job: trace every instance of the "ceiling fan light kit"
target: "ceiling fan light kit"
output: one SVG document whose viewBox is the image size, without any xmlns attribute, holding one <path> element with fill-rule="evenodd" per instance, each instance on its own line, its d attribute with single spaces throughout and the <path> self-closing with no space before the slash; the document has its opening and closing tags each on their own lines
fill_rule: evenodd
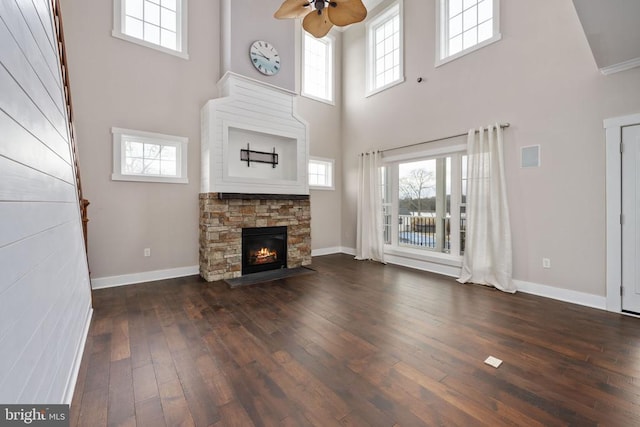
<svg viewBox="0 0 640 427">
<path fill-rule="evenodd" d="M 309 33 L 317 38 L 322 38 L 329 32 L 334 25 L 339 26 L 344 26 L 363 21 L 367 15 L 367 10 L 361 0 L 337 0 L 333 1 L 323 0 L 285 0 L 277 11 L 275 12 L 274 17 L 278 19 L 295 19 L 304 17 L 303 22 L 303 28 Z"/>
</svg>

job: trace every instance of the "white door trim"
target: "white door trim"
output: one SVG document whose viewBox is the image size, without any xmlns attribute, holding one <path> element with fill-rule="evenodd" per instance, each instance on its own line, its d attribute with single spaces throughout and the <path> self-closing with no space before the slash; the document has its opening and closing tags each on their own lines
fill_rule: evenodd
<svg viewBox="0 0 640 427">
<path fill-rule="evenodd" d="M 620 148 L 623 127 L 636 125 L 640 124 L 640 114 L 635 114 L 611 118 L 604 120 L 604 126 L 606 133 L 606 307 L 607 311 L 622 312 L 622 299 L 620 293 L 622 277 L 621 261 L 622 257 L 622 240 L 620 220 L 622 199 L 621 190 L 621 166 L 622 154 Z"/>
</svg>

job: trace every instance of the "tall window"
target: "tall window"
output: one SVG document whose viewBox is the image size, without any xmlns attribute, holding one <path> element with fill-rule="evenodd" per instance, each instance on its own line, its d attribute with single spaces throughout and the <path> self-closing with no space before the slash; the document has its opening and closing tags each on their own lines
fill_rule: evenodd
<svg viewBox="0 0 640 427">
<path fill-rule="evenodd" d="M 368 52 L 367 65 L 367 88 L 368 96 L 404 81 L 403 70 L 403 59 L 402 0 L 398 0 L 367 24 L 367 36 Z"/>
<path fill-rule="evenodd" d="M 437 14 L 438 18 L 438 37 L 439 41 L 437 52 L 436 65 L 442 64 L 471 52 L 499 40 L 501 36 L 499 31 L 499 0 L 437 0 L 438 9 Z"/>
<path fill-rule="evenodd" d="M 114 0 L 114 23 L 113 36 L 142 45 L 187 58 L 187 10 L 186 5 L 188 0 Z"/>
<path fill-rule="evenodd" d="M 466 191 L 465 156 L 460 152 L 434 157 L 426 157 L 400 161 L 387 164 L 385 171 L 387 178 L 384 184 L 383 209 L 386 243 L 396 247 L 437 252 L 459 256 L 464 252 L 464 235 L 466 228 L 466 216 L 464 208 Z"/>
<path fill-rule="evenodd" d="M 320 39 L 314 37 L 303 31 L 303 61 L 302 84 L 302 95 L 333 104 L 334 92 L 333 52 L 334 40 L 333 36 L 326 36 Z"/>
<path fill-rule="evenodd" d="M 113 138 L 113 170 L 112 179 L 122 181 L 137 181 L 179 183 L 188 183 L 187 174 L 187 138 L 118 128 L 112 128 Z"/>
</svg>

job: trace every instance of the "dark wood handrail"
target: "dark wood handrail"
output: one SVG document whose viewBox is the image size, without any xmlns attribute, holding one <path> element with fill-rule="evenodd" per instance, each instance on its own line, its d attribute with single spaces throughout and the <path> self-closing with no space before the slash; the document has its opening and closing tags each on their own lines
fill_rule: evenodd
<svg viewBox="0 0 640 427">
<path fill-rule="evenodd" d="M 57 40 L 61 71 L 64 87 L 64 93 L 67 111 L 69 135 L 77 186 L 78 195 L 82 221 L 83 234 L 85 246 L 85 250 L 88 250 L 87 230 L 88 220 L 88 205 L 91 203 L 83 197 L 79 164 L 78 159 L 78 150 L 75 135 L 74 118 L 67 59 L 61 13 L 60 4 L 59 0 L 51 0 L 51 3 Z"/>
</svg>

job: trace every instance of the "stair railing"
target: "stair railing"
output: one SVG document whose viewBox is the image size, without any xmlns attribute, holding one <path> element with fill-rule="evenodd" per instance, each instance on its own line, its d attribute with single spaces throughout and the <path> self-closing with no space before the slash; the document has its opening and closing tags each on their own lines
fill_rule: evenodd
<svg viewBox="0 0 640 427">
<path fill-rule="evenodd" d="M 78 152 L 75 134 L 74 119 L 67 60 L 61 13 L 59 0 L 51 0 L 52 9 L 54 20 L 54 25 L 56 33 L 62 78 L 64 86 L 64 92 L 68 121 L 69 136 L 77 187 L 82 223 L 83 234 L 85 246 L 85 250 L 88 250 L 87 227 L 89 221 L 88 216 L 88 205 L 91 203 L 83 197 L 79 164 L 78 159 Z"/>
</svg>

